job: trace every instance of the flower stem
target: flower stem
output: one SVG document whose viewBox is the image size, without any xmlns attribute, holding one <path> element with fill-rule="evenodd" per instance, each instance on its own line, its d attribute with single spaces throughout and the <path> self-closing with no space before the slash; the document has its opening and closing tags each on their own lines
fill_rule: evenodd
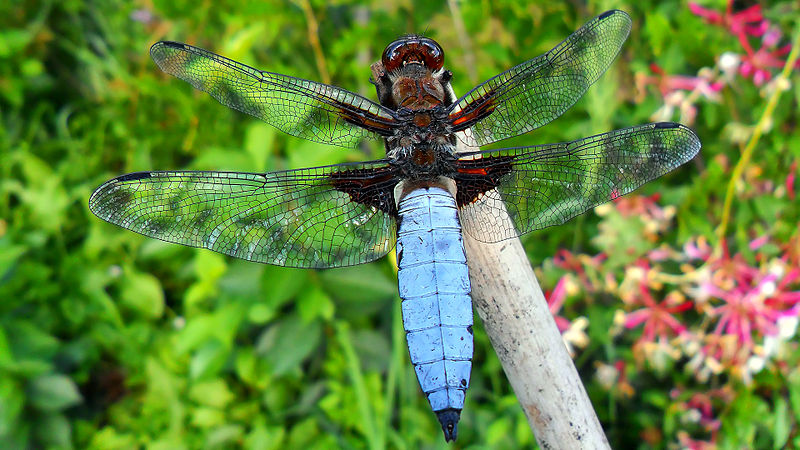
<svg viewBox="0 0 800 450">
<path fill-rule="evenodd" d="M 729 221 L 735 186 L 739 180 L 745 168 L 749 163 L 755 148 L 766 127 L 772 122 L 772 115 L 781 93 L 785 90 L 781 87 L 786 84 L 800 52 L 800 30 L 794 35 L 792 49 L 779 76 L 774 82 L 775 88 L 768 101 L 764 111 L 743 151 L 740 159 L 734 168 L 733 173 L 727 187 L 721 220 L 717 232 L 717 242 L 714 251 L 715 255 L 720 255 L 724 242 Z"/>
</svg>

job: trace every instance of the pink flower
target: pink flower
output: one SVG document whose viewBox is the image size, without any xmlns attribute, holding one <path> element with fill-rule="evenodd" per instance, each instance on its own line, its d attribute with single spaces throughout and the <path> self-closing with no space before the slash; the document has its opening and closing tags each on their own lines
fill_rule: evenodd
<svg viewBox="0 0 800 450">
<path fill-rule="evenodd" d="M 553 258 L 554 265 L 574 274 L 587 292 L 594 292 L 601 288 L 604 284 L 599 280 L 600 274 L 604 272 L 601 267 L 603 262 L 608 258 L 603 252 L 591 257 L 584 254 L 574 254 L 564 249 L 560 249 Z"/>
<path fill-rule="evenodd" d="M 649 75 L 637 73 L 635 77 L 635 84 L 637 89 L 636 102 L 642 102 L 646 95 L 648 86 L 655 86 L 663 97 L 664 105 L 652 115 L 650 119 L 662 121 L 671 120 L 676 110 L 680 112 L 681 122 L 692 124 L 697 114 L 696 104 L 698 97 L 703 97 L 711 101 L 718 101 L 720 97 L 720 92 L 724 86 L 723 82 L 714 80 L 714 72 L 706 68 L 699 70 L 698 76 L 668 75 L 656 64 L 651 64 L 650 69 L 655 75 Z"/>
<path fill-rule="evenodd" d="M 789 199 L 795 199 L 795 190 L 794 188 L 796 179 L 796 175 L 798 167 L 798 163 L 796 159 L 791 165 L 790 169 L 785 182 L 786 189 Z"/>
<path fill-rule="evenodd" d="M 662 97 L 666 98 L 672 93 L 678 91 L 687 91 L 692 92 L 696 91 L 702 96 L 712 100 L 719 100 L 719 93 L 724 86 L 722 82 L 712 80 L 710 71 L 701 71 L 699 76 L 694 77 L 683 75 L 667 75 L 661 67 L 654 63 L 649 65 L 651 72 L 655 75 L 650 75 L 636 74 L 636 84 L 639 91 L 639 98 L 642 98 L 644 94 L 644 88 L 649 85 L 657 87 Z"/>
<path fill-rule="evenodd" d="M 752 78 L 755 85 L 760 86 L 772 78 L 771 69 L 783 67 L 785 63 L 785 56 L 790 52 L 790 45 L 776 48 L 782 36 L 779 30 L 771 25 L 762 15 L 760 5 L 755 5 L 740 11 L 732 12 L 733 1 L 728 1 L 727 11 L 723 14 L 713 10 L 704 8 L 693 2 L 689 2 L 689 8 L 692 13 L 702 18 L 708 23 L 725 27 L 738 39 L 746 54 L 739 58 L 738 65 L 740 75 L 746 78 Z M 749 37 L 762 37 L 762 47 L 754 51 L 749 42 Z M 800 67 L 800 63 L 795 67 Z"/>
<path fill-rule="evenodd" d="M 692 13 L 704 19 L 707 23 L 722 26 L 726 28 L 733 34 L 738 36 L 743 35 L 762 36 L 768 27 L 768 23 L 765 22 L 761 11 L 760 5 L 755 5 L 740 11 L 732 12 L 733 1 L 729 1 L 726 11 L 724 14 L 714 10 L 704 8 L 693 2 L 689 2 L 689 8 Z"/>
<path fill-rule="evenodd" d="M 686 407 L 700 412 L 699 424 L 707 431 L 714 432 L 719 429 L 721 425 L 721 421 L 715 417 L 713 412 L 714 400 L 729 400 L 730 394 L 723 389 L 717 389 L 707 393 L 703 392 L 694 392 L 686 403 Z"/>
<path fill-rule="evenodd" d="M 684 431 L 679 431 L 677 434 L 680 445 L 684 448 L 688 450 L 717 450 L 718 447 L 714 441 L 707 441 L 692 439 L 688 433 Z"/>
<path fill-rule="evenodd" d="M 549 309 L 556 322 L 559 332 L 563 333 L 570 328 L 570 321 L 567 319 L 557 314 L 562 307 L 567 296 L 566 282 L 568 277 L 562 276 L 559 280 L 554 289 L 546 296 Z"/>
<path fill-rule="evenodd" d="M 704 450 L 717 449 L 716 444 L 718 432 L 721 427 L 721 422 L 714 414 L 714 409 L 722 409 L 734 399 L 730 388 L 712 389 L 707 392 L 696 392 L 691 394 L 688 400 L 676 402 L 676 407 L 685 412 L 687 421 L 698 424 L 704 434 L 710 435 L 710 440 L 695 439 L 685 430 L 678 433 L 679 442 L 686 448 L 696 450 Z M 670 394 L 673 398 L 686 396 L 676 389 Z"/>
<path fill-rule="evenodd" d="M 550 293 L 546 294 L 548 306 L 570 355 L 574 355 L 576 347 L 583 348 L 587 346 L 589 342 L 589 338 L 584 329 L 588 326 L 588 320 L 584 317 L 580 317 L 572 321 L 557 314 L 562 308 L 567 297 L 568 291 L 576 289 L 574 282 L 569 281 L 569 276 L 566 275 L 561 277 L 555 288 Z"/>
<path fill-rule="evenodd" d="M 708 260 L 712 254 L 713 250 L 705 237 L 701 236 L 689 241 L 684 245 L 683 250 L 684 254 L 690 259 L 698 259 L 704 261 Z"/>
<path fill-rule="evenodd" d="M 772 79 L 772 73 L 770 69 L 780 68 L 784 66 L 786 57 L 792 48 L 788 44 L 780 48 L 774 48 L 780 36 L 779 32 L 776 31 L 765 34 L 762 40 L 762 46 L 755 52 L 744 35 L 739 35 L 740 42 L 745 50 L 746 54 L 741 57 L 741 63 L 739 67 L 739 72 L 744 78 L 752 77 L 754 84 L 759 86 Z"/>
<path fill-rule="evenodd" d="M 759 237 L 751 241 L 748 246 L 750 250 L 754 251 L 766 244 L 769 240 L 769 236 L 765 235 L 760 237 Z"/>
<path fill-rule="evenodd" d="M 794 291 L 788 290 L 789 286 L 796 283 L 800 278 L 800 268 L 794 267 L 782 278 L 775 288 L 774 292 L 765 300 L 765 304 L 770 307 L 780 311 L 786 315 L 798 316 L 797 307 L 800 303 L 800 290 Z"/>
<path fill-rule="evenodd" d="M 676 335 L 680 335 L 686 332 L 686 327 L 674 316 L 692 308 L 693 303 L 675 291 L 671 292 L 660 302 L 653 298 L 645 279 L 639 281 L 638 294 L 632 297 L 631 301 L 644 307 L 626 314 L 623 323 L 625 328 L 632 329 L 642 325 L 643 329 L 640 341 L 647 342 L 654 342 L 657 338 L 663 340 Z"/>
<path fill-rule="evenodd" d="M 613 391 L 616 396 L 630 398 L 635 394 L 635 389 L 630 383 L 627 376 L 625 364 L 624 360 L 618 360 L 612 364 L 597 363 L 596 378 L 602 387 L 609 391 Z"/>
<path fill-rule="evenodd" d="M 777 259 L 768 270 L 750 266 L 739 253 L 731 257 L 725 246 L 723 256 L 707 261 L 711 276 L 699 282 L 699 290 L 710 297 L 710 302 L 717 305 L 710 308 L 707 313 L 718 320 L 712 334 L 720 337 L 724 335 L 732 336 L 741 348 L 749 351 L 754 345 L 753 337 L 775 336 L 778 332 L 777 322 L 781 317 L 798 314 L 797 307 L 800 302 L 800 291 L 789 290 L 800 278 L 800 269 L 794 268 L 785 274 L 785 263 Z M 762 245 L 761 238 L 757 238 L 750 245 Z"/>
</svg>

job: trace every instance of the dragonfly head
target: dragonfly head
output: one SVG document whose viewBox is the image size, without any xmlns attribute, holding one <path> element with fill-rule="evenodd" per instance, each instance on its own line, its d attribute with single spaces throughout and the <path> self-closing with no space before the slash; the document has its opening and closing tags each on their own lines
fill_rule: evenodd
<svg viewBox="0 0 800 450">
<path fill-rule="evenodd" d="M 431 39 L 426 37 L 415 35 L 408 35 L 397 39 L 387 46 L 382 55 L 382 62 L 386 71 L 393 72 L 410 64 L 418 64 L 427 68 L 432 72 L 437 71 L 442 68 L 444 59 L 444 51 L 438 43 Z"/>
</svg>

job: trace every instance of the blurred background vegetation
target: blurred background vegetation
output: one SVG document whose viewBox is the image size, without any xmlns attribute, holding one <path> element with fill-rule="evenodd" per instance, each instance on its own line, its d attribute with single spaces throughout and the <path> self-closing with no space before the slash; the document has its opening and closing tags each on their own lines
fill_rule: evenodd
<svg viewBox="0 0 800 450">
<path fill-rule="evenodd" d="M 265 70 L 332 83 L 374 99 L 368 68 L 389 41 L 404 33 L 424 33 L 442 43 L 457 94 L 518 63 L 547 51 L 592 17 L 614 7 L 630 13 L 634 29 L 616 62 L 576 106 L 550 125 L 501 146 L 557 142 L 657 120 L 679 120 L 695 128 L 704 145 L 697 159 L 626 198 L 615 208 L 597 209 L 563 226 L 529 234 L 522 240 L 554 307 L 612 447 L 763 448 L 799 445 L 800 385 L 796 339 L 800 212 L 795 194 L 800 137 L 797 132 L 798 74 L 785 64 L 800 15 L 797 3 L 607 1 L 534 2 L 338 1 L 10 1 L 0 9 L 0 448 L 447 448 L 409 363 L 400 317 L 393 257 L 362 266 L 324 271 L 294 270 L 234 260 L 211 252 L 162 243 L 104 223 L 89 212 L 86 203 L 95 186 L 122 173 L 153 169 L 278 170 L 379 157 L 380 147 L 346 151 L 288 137 L 160 72 L 149 59 L 148 47 L 160 39 L 184 41 Z M 475 366 L 455 448 L 531 448 L 537 444 L 482 328 L 476 323 Z"/>
</svg>

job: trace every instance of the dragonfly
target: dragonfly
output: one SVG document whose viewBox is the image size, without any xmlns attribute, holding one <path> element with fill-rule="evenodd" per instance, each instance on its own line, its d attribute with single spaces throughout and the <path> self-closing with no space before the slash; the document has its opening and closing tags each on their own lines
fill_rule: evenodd
<svg viewBox="0 0 800 450">
<path fill-rule="evenodd" d="M 462 232 L 489 244 L 562 223 L 600 204 L 630 192 L 692 159 L 702 146 L 696 134 L 684 125 L 668 122 L 634 126 L 568 142 L 480 151 L 479 147 L 526 133 L 553 121 L 574 104 L 614 61 L 631 29 L 631 19 L 624 11 L 612 10 L 595 17 L 549 51 L 490 78 L 459 98 L 451 89 L 452 72 L 444 68 L 444 50 L 435 40 L 419 35 L 405 35 L 390 43 L 372 69 L 377 101 L 331 85 L 260 70 L 188 44 L 162 40 L 151 47 L 150 55 L 161 70 L 185 81 L 230 108 L 249 114 L 292 136 L 341 147 L 355 147 L 367 139 L 385 143 L 384 159 L 263 173 L 203 171 L 146 171 L 120 175 L 96 188 L 88 205 L 99 218 L 146 236 L 188 246 L 204 248 L 249 261 L 298 268 L 333 268 L 371 262 L 396 248 L 399 294 L 410 357 L 422 391 L 440 422 L 446 441 L 455 440 L 469 382 L 473 353 L 471 289 Z"/>
</svg>

